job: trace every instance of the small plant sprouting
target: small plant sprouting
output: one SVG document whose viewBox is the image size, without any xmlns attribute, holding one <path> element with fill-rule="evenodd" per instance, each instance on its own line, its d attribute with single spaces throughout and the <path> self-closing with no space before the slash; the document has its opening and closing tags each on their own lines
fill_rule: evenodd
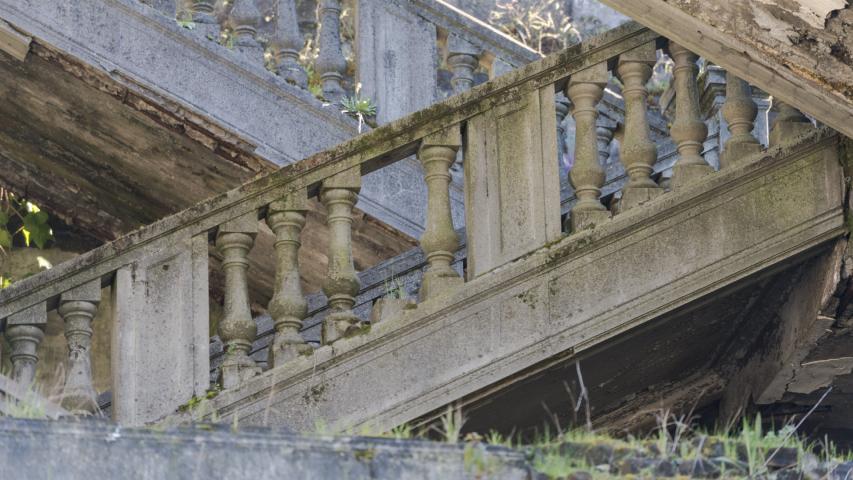
<svg viewBox="0 0 853 480">
<path fill-rule="evenodd" d="M 235 37 L 232 31 L 228 30 L 223 30 L 220 34 L 218 41 L 219 44 L 224 46 L 229 49 L 234 49 L 235 43 Z"/>
<path fill-rule="evenodd" d="M 192 20 L 182 20 L 178 19 L 180 20 L 176 20 L 177 24 L 181 27 L 186 29 L 191 30 L 195 29 L 196 25 Z"/>
<path fill-rule="evenodd" d="M 403 424 L 393 428 L 389 433 L 389 436 L 397 440 L 404 440 L 413 438 L 413 431 L 411 426 L 407 424 Z"/>
<path fill-rule="evenodd" d="M 490 445 L 512 447 L 512 441 L 510 437 L 504 437 L 502 434 L 495 430 L 490 430 L 484 438 L 485 442 Z"/>
<path fill-rule="evenodd" d="M 445 442 L 450 443 L 458 443 L 461 439 L 462 428 L 465 422 L 465 419 L 462 415 L 461 410 L 448 405 L 445 413 L 440 419 L 439 433 L 444 437 Z"/>
<path fill-rule="evenodd" d="M 360 84 L 356 86 L 355 95 L 343 98 L 341 101 L 342 108 L 341 113 L 348 115 L 358 120 L 358 132 L 361 133 L 367 118 L 375 117 L 377 113 L 377 106 L 371 99 L 367 98 L 361 97 L 360 92 Z"/>
</svg>

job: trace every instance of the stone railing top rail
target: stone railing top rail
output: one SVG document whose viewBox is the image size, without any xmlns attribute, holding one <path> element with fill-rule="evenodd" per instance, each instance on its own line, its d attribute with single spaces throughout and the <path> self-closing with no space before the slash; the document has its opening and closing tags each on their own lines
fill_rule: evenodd
<svg viewBox="0 0 853 480">
<path fill-rule="evenodd" d="M 422 137 L 441 131 L 490 109 L 495 105 L 550 84 L 555 84 L 560 91 L 569 76 L 588 67 L 608 61 L 625 52 L 657 40 L 660 35 L 632 22 L 509 73 L 499 78 L 298 162 L 140 229 L 67 262 L 16 283 L 0 292 L 0 319 L 46 300 L 51 305 L 64 290 L 110 275 L 116 270 L 146 256 L 151 250 L 158 250 L 187 237 L 210 231 L 227 221 L 259 210 L 290 193 L 305 188 L 310 196 L 316 196 L 322 181 L 334 175 L 356 168 L 364 175 L 414 154 Z"/>
<path fill-rule="evenodd" d="M 523 65 L 542 58 L 541 54 L 477 18 L 441 0 L 389 0 L 410 10 L 426 19 L 432 23 L 452 33 L 463 35 L 465 40 L 517 66 Z"/>
</svg>

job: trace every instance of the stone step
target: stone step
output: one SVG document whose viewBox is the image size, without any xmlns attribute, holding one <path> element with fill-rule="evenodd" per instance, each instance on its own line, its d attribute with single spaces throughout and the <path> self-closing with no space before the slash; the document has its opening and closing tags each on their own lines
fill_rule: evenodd
<svg viewBox="0 0 853 480">
<path fill-rule="evenodd" d="M 185 480 L 204 478 L 299 479 L 420 479 L 429 478 L 451 480 L 475 478 L 487 474 L 490 479 L 521 480 L 530 478 L 531 471 L 522 454 L 507 448 L 487 446 L 476 449 L 477 461 L 471 461 L 471 449 L 465 445 L 420 441 L 350 437 L 302 436 L 275 429 L 201 425 L 193 428 L 162 430 L 120 427 L 105 421 L 92 420 L 55 422 L 3 419 L 0 423 L 0 470 L 5 478 L 33 478 L 72 479 L 97 478 L 111 479 L 130 478 L 142 480 L 164 479 Z"/>
</svg>

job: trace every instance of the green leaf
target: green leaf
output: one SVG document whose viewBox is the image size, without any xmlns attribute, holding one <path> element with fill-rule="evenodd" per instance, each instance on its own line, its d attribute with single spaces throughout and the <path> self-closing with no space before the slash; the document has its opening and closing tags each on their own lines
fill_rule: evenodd
<svg viewBox="0 0 853 480">
<path fill-rule="evenodd" d="M 45 224 L 47 223 L 49 218 L 47 213 L 43 211 L 39 211 L 34 213 L 37 222 L 41 224 Z"/>
<path fill-rule="evenodd" d="M 9 231 L 4 228 L 0 229 L 0 247 L 6 249 L 11 248 L 12 242 L 12 236 Z"/>
<path fill-rule="evenodd" d="M 51 231 L 49 226 L 45 224 L 41 224 L 30 232 L 31 239 L 39 249 L 43 249 L 48 241 L 52 238 Z"/>
<path fill-rule="evenodd" d="M 48 220 L 48 215 L 42 211 L 37 212 L 31 212 L 26 215 L 23 219 L 23 227 L 31 232 L 46 224 Z"/>
</svg>

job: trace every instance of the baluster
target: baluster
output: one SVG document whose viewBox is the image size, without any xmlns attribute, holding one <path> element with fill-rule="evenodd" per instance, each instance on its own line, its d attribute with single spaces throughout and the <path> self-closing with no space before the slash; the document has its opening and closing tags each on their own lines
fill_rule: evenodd
<svg viewBox="0 0 853 480">
<path fill-rule="evenodd" d="M 296 2 L 296 5 L 299 29 L 300 32 L 305 32 L 310 38 L 314 38 L 317 32 L 318 23 L 317 10 L 317 0 L 300 0 Z"/>
<path fill-rule="evenodd" d="M 328 273 L 322 288 L 327 297 L 331 312 L 324 321 L 322 333 L 323 343 L 329 344 L 351 333 L 357 326 L 360 320 L 352 311 L 356 297 L 361 287 L 353 264 L 351 232 L 352 228 L 352 210 L 357 201 L 361 185 L 360 169 L 356 167 L 335 175 L 324 180 L 321 188 L 320 199 L 327 210 L 327 222 L 330 231 L 329 236 Z"/>
<path fill-rule="evenodd" d="M 566 151 L 566 143 L 565 139 L 566 131 L 564 124 L 564 120 L 568 114 L 571 105 L 568 99 L 563 92 L 557 92 L 555 96 L 555 108 L 557 131 L 557 146 L 558 160 L 559 164 L 563 164 Z"/>
<path fill-rule="evenodd" d="M 267 217 L 267 223 L 275 234 L 276 267 L 274 293 L 269 303 L 268 310 L 273 320 L 276 331 L 269 355 L 269 365 L 273 368 L 298 355 L 309 353 L 313 350 L 305 341 L 299 333 L 308 310 L 308 305 L 302 291 L 299 269 L 298 254 L 301 245 L 300 236 L 306 221 L 305 214 L 308 209 L 306 190 L 299 190 L 288 195 L 283 199 L 270 204 Z"/>
<path fill-rule="evenodd" d="M 600 163 L 605 171 L 605 178 L 609 177 L 606 173 L 611 162 L 611 147 L 615 132 L 618 126 L 618 122 L 600 114 L 596 121 L 596 138 Z"/>
<path fill-rule="evenodd" d="M 621 160 L 629 177 L 628 182 L 623 189 L 619 210 L 625 211 L 642 204 L 660 195 L 663 191 L 651 177 L 653 166 L 657 159 L 657 151 L 655 143 L 651 140 L 647 114 L 647 93 L 646 84 L 652 75 L 652 67 L 656 62 L 656 52 L 654 43 L 649 43 L 619 56 L 617 70 L 618 74 L 623 84 L 623 94 L 625 101 L 625 129 L 620 152 Z"/>
<path fill-rule="evenodd" d="M 240 51 L 253 60 L 263 58 L 263 49 L 257 39 L 257 28 L 260 23 L 261 17 L 260 12 L 255 5 L 253 0 L 236 0 L 230 12 L 230 19 L 235 37 L 234 45 L 238 51 Z"/>
<path fill-rule="evenodd" d="M 221 24 L 227 20 L 230 16 L 230 14 L 234 6 L 234 0 L 215 0 L 213 11 L 213 15 L 216 21 Z"/>
<path fill-rule="evenodd" d="M 437 297 L 460 286 L 463 282 L 461 277 L 451 266 L 454 259 L 454 254 L 459 247 L 459 238 L 453 227 L 451 212 L 449 188 L 451 178 L 449 170 L 454 161 L 461 146 L 461 128 L 457 125 L 426 137 L 422 141 L 418 153 L 418 158 L 423 165 L 428 192 L 426 228 L 420 240 L 420 244 L 427 257 L 428 268 L 424 275 L 420 293 L 421 301 Z"/>
<path fill-rule="evenodd" d="M 295 0 L 279 0 L 278 7 L 278 12 L 275 18 L 275 27 L 271 44 L 271 48 L 276 71 L 283 79 L 302 88 L 307 88 L 307 74 L 305 70 L 299 63 L 299 53 L 303 45 L 303 41 L 299 31 L 296 13 Z"/>
<path fill-rule="evenodd" d="M 185 22 L 194 21 L 194 6 L 192 0 L 175 0 L 175 19 L 179 22 Z M 168 16 L 169 12 L 164 10 L 164 7 L 153 6 Z"/>
<path fill-rule="evenodd" d="M 447 63 L 450 68 L 452 73 L 451 84 L 453 87 L 454 95 L 471 89 L 474 85 L 474 73 L 477 69 L 479 65 L 479 60 L 480 50 L 466 40 L 454 34 L 450 34 L 448 41 L 448 50 Z"/>
<path fill-rule="evenodd" d="M 802 114 L 799 110 L 784 102 L 774 99 L 773 103 L 777 113 L 776 117 L 769 136 L 769 143 L 771 146 L 783 143 L 799 136 L 813 129 L 814 126 L 809 118 Z"/>
<path fill-rule="evenodd" d="M 243 216 L 229 221 L 219 227 L 216 239 L 216 247 L 223 257 L 222 263 L 225 279 L 224 301 L 223 314 L 218 326 L 218 332 L 225 348 L 225 356 L 220 369 L 221 384 L 225 389 L 237 387 L 249 378 L 259 373 L 260 369 L 249 355 L 250 350 L 257 333 L 257 326 L 251 314 L 248 291 L 247 271 L 249 263 L 247 258 L 258 230 L 258 221 L 254 211 Z"/>
<path fill-rule="evenodd" d="M 696 64 L 699 56 L 674 42 L 669 42 L 669 50 L 675 64 L 674 70 L 676 118 L 671 128 L 671 136 L 676 143 L 679 156 L 673 169 L 671 183 L 673 189 L 677 189 L 713 171 L 712 167 L 706 162 L 702 154 L 703 146 L 708 134 L 707 127 L 700 117 L 699 110 L 699 97 L 697 83 L 698 68 Z"/>
<path fill-rule="evenodd" d="M 728 125 L 728 130 L 731 135 L 725 144 L 720 158 L 721 168 L 725 168 L 741 161 L 744 157 L 761 151 L 761 144 L 752 134 L 755 119 L 757 115 L 757 107 L 752 98 L 751 89 L 748 83 L 735 76 L 731 72 L 727 72 L 726 83 L 726 98 L 723 108 L 723 115 Z"/>
<path fill-rule="evenodd" d="M 96 313 L 101 297 L 101 287 L 100 278 L 61 294 L 58 311 L 64 322 L 64 331 L 68 349 L 67 367 L 63 394 L 62 405 L 69 410 L 94 412 L 98 410 L 97 397 L 93 384 L 91 364 L 91 342 L 93 333 L 92 322 Z"/>
<path fill-rule="evenodd" d="M 608 76 L 606 63 L 601 63 L 572 75 L 567 88 L 567 94 L 573 106 L 572 114 L 576 125 L 574 163 L 569 173 L 569 179 L 578 199 L 570 213 L 570 231 L 575 232 L 592 227 L 609 218 L 610 214 L 600 201 L 601 188 L 605 180 L 605 175 L 599 160 L 596 126 L 598 115 L 598 104 L 602 97 Z"/>
<path fill-rule="evenodd" d="M 8 317 L 6 323 L 6 338 L 10 345 L 10 359 L 12 363 L 12 378 L 25 386 L 31 386 L 34 382 L 38 360 L 38 347 L 44 336 L 44 332 L 47 322 L 47 310 L 45 301 L 21 311 Z"/>
<path fill-rule="evenodd" d="M 216 12 L 217 4 L 215 0 L 184 0 L 182 1 L 191 3 L 192 21 L 203 26 L 214 25 L 218 31 L 218 21 L 216 17 Z"/>
<path fill-rule="evenodd" d="M 256 29 L 257 33 L 256 38 L 261 45 L 265 47 L 265 60 L 272 60 L 272 40 L 275 33 L 276 26 L 279 15 L 279 3 L 287 0 L 254 0 L 256 8 L 258 9 L 260 16 Z"/>
<path fill-rule="evenodd" d="M 342 51 L 340 35 L 340 16 L 342 9 L 340 0 L 321 0 L 320 15 L 321 30 L 319 41 L 319 53 L 315 64 L 317 71 L 321 76 L 323 94 L 326 99 L 333 102 L 337 102 L 341 100 L 345 93 L 343 86 L 343 80 L 347 67 L 347 63 Z"/>
</svg>

